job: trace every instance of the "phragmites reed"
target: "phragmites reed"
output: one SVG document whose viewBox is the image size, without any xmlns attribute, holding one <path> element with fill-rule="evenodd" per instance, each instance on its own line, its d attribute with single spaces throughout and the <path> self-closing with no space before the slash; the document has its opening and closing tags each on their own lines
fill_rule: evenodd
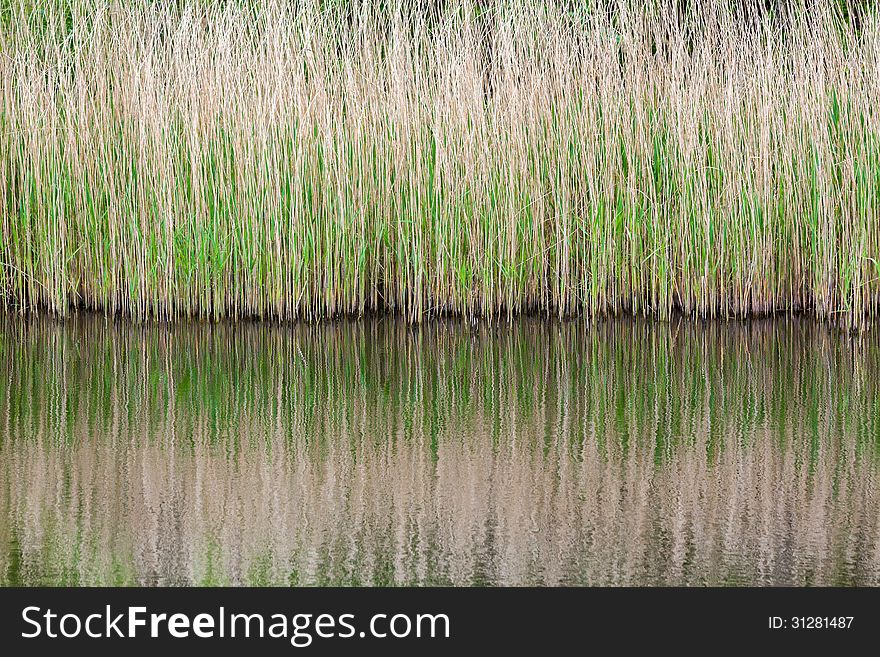
<svg viewBox="0 0 880 657">
<path fill-rule="evenodd" d="M 862 328 L 876 316 L 880 303 L 880 26 L 877 13 L 832 0 L 804 0 L 748 11 L 734 1 L 483 2 L 214 0 L 2 0 L 0 7 L 0 295 L 5 305 L 65 312 L 78 306 L 134 316 L 317 318 L 376 310 L 400 312 L 413 321 L 436 314 L 493 315 L 532 312 L 560 315 L 629 312 L 664 317 L 677 310 L 700 316 L 737 316 L 799 310 Z"/>
</svg>

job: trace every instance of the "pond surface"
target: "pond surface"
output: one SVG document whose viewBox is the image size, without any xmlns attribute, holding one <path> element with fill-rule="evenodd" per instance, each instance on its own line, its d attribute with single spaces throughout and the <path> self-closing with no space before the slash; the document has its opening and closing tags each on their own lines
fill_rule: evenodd
<svg viewBox="0 0 880 657">
<path fill-rule="evenodd" d="M 253 584 L 430 585 L 880 584 L 880 338 L 875 332 L 853 338 L 809 321 L 778 319 L 747 323 L 553 322 L 525 319 L 473 328 L 454 320 L 415 327 L 390 319 L 304 325 L 224 324 L 134 325 L 87 315 L 60 321 L 0 316 L 0 584 Z"/>
</svg>

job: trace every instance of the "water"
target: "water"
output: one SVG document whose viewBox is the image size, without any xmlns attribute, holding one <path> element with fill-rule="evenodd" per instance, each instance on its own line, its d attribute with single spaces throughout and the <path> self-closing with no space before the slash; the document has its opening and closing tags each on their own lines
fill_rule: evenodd
<svg viewBox="0 0 880 657">
<path fill-rule="evenodd" d="M 451 320 L 414 328 L 390 319 L 308 325 L 137 325 L 81 316 L 66 321 L 0 316 L 0 583 L 8 584 L 451 584 L 455 585 L 880 584 L 880 336 L 849 337 L 809 321 L 779 319 L 748 323 L 550 322 L 527 320 L 475 328 Z"/>
</svg>

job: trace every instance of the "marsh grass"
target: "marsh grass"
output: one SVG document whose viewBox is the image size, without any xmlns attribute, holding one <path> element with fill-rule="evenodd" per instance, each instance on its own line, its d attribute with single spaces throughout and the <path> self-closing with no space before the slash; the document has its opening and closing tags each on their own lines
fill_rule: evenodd
<svg viewBox="0 0 880 657">
<path fill-rule="evenodd" d="M 427 8 L 417 2 L 132 1 L 4 2 L 0 5 L 0 292 L 7 305 L 65 312 L 77 306 L 134 316 L 318 318 L 378 310 L 397 312 L 414 321 L 434 314 L 509 315 L 523 311 L 557 315 L 645 314 L 665 318 L 674 310 L 701 316 L 742 316 L 778 311 L 805 311 L 858 328 L 871 322 L 880 306 L 880 23 L 873 12 L 861 12 L 857 24 L 831 0 L 789 4 L 785 12 L 734 12 L 739 3 L 608 2 L 478 3 L 453 0 Z"/>
</svg>

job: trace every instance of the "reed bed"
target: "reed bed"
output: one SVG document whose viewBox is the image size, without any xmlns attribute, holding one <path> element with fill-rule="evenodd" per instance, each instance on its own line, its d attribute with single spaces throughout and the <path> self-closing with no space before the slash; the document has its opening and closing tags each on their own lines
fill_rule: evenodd
<svg viewBox="0 0 880 657">
<path fill-rule="evenodd" d="M 869 325 L 880 307 L 880 24 L 876 13 L 829 0 L 793 1 L 771 11 L 743 10 L 749 3 L 719 1 L 495 2 L 208 0 L 3 0 L 0 13 L 0 296 L 7 306 L 65 313 L 77 306 L 141 318 L 220 317 L 319 318 L 376 311 L 396 312 L 413 321 L 442 313 L 493 316 L 530 312 L 561 316 L 630 313 L 666 318 L 674 311 L 700 316 L 746 316 L 782 311 L 805 312 L 855 328 Z"/>
</svg>

